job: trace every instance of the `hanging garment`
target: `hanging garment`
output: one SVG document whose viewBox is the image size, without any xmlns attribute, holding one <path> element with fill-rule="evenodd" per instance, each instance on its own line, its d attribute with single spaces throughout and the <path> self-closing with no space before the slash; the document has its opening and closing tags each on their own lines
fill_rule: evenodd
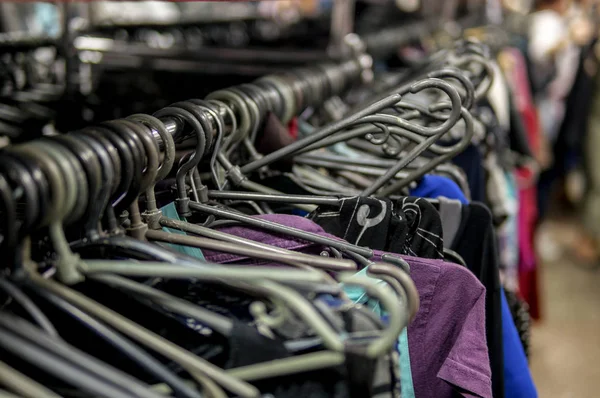
<svg viewBox="0 0 600 398">
<path fill-rule="evenodd" d="M 503 318 L 502 331 L 504 347 L 504 376 L 505 398 L 537 398 L 537 392 L 528 365 L 527 358 L 516 327 L 512 318 L 507 299 L 503 290 L 501 295 L 502 303 L 502 314 Z"/>
<path fill-rule="evenodd" d="M 460 266 L 438 260 L 431 260 L 405 256 L 404 258 L 410 265 L 412 278 L 417 288 L 421 302 L 419 311 L 414 321 L 409 325 L 407 337 L 412 376 L 416 397 L 451 397 L 454 391 L 458 390 L 465 396 L 491 397 L 491 371 L 485 329 L 485 289 L 470 271 Z M 223 227 L 220 230 L 234 235 L 285 248 L 292 248 L 303 253 L 321 253 L 325 248 L 315 244 L 297 239 L 281 237 L 271 233 L 244 226 Z M 300 217 L 287 215 L 265 215 L 257 217 L 324 236 L 334 237 L 312 221 Z M 205 255 L 208 261 L 216 262 L 225 261 L 244 261 L 243 257 L 205 251 Z M 382 251 L 377 251 L 373 261 L 381 261 Z M 401 374 L 401 381 L 406 376 Z"/>
<path fill-rule="evenodd" d="M 452 163 L 460 167 L 465 172 L 471 194 L 471 200 L 481 202 L 485 201 L 485 185 L 486 177 L 485 170 L 483 166 L 483 155 L 477 146 L 470 144 L 464 151 L 453 158 Z"/>
<path fill-rule="evenodd" d="M 168 246 L 182 253 L 195 258 L 200 259 L 204 259 L 201 249 L 191 247 L 172 244 L 168 244 Z M 168 218 L 180 221 L 186 221 L 185 218 L 179 216 L 175 205 L 173 202 L 169 204 L 164 206 L 160 209 L 163 215 Z M 163 226 L 162 230 L 169 233 L 179 234 L 186 235 L 186 233 L 182 231 L 175 229 L 164 227 Z"/>
<path fill-rule="evenodd" d="M 424 175 L 415 188 L 410 190 L 410 195 L 416 197 L 429 198 L 434 199 L 440 197 L 454 198 L 464 204 L 468 203 L 468 201 L 464 194 L 456 183 L 447 177 L 434 175 Z"/>
<path fill-rule="evenodd" d="M 439 214 L 433 205 L 421 198 L 411 197 L 404 197 L 395 203 L 386 199 L 377 199 L 365 197 L 358 197 L 350 199 L 346 199 L 339 208 L 321 206 L 308 217 L 319 225 L 327 232 L 355 244 L 396 253 L 436 259 L 443 259 L 443 240 L 441 222 Z"/>
<path fill-rule="evenodd" d="M 461 225 L 451 246 L 465 261 L 466 265 L 486 288 L 486 327 L 487 339 L 490 355 L 493 382 L 494 396 L 504 396 L 503 375 L 504 370 L 502 340 L 501 286 L 500 285 L 498 257 L 496 237 L 492 221 L 492 215 L 485 205 L 478 203 L 472 203 L 462 207 Z"/>
</svg>

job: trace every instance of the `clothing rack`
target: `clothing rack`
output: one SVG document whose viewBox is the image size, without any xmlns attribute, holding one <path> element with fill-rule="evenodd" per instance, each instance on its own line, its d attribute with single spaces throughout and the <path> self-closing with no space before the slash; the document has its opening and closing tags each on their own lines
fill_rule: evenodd
<svg viewBox="0 0 600 398">
<path fill-rule="evenodd" d="M 325 63 L 313 68 L 313 72 L 310 79 L 301 76 L 302 68 L 297 69 L 285 74 L 285 81 L 288 86 L 298 90 L 302 90 L 316 92 L 322 94 L 310 99 L 307 103 L 303 101 L 303 105 L 320 105 L 327 99 L 332 96 L 339 95 L 353 85 L 359 83 L 364 80 L 366 76 L 370 76 L 372 62 L 369 56 L 365 54 L 359 54 L 351 59 L 338 63 Z M 177 119 L 169 117 L 160 118 L 163 122 L 167 130 L 173 137 L 176 141 L 185 138 L 180 135 L 183 133 L 182 125 Z M 297 101 L 287 102 L 284 96 L 284 106 L 295 115 L 301 110 Z M 216 123 L 213 116 L 210 113 L 206 115 L 210 120 L 213 129 L 212 133 L 216 135 Z M 162 141 L 157 131 L 153 129 L 153 134 L 162 147 Z M 330 83 L 326 83 L 328 88 L 327 92 L 323 91 L 323 87 L 324 79 Z M 269 79 L 276 75 L 263 77 L 262 79 Z M 225 116 L 224 110 L 221 110 L 221 116 Z"/>
</svg>

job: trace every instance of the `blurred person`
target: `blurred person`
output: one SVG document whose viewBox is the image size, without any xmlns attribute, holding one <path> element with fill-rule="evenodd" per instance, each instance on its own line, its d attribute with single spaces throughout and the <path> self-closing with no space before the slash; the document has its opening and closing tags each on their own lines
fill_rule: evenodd
<svg viewBox="0 0 600 398">
<path fill-rule="evenodd" d="M 538 0 L 531 16 L 529 31 L 529 42 L 528 51 L 533 73 L 531 77 L 537 104 L 545 136 L 551 143 L 556 138 L 564 113 L 564 102 L 569 92 L 575 77 L 578 54 L 577 48 L 570 38 L 567 15 L 570 4 L 570 0 Z"/>
<path fill-rule="evenodd" d="M 537 2 L 535 11 L 531 16 L 529 35 L 529 55 L 532 66 L 532 85 L 535 91 L 536 101 L 548 152 L 546 163 L 541 165 L 547 169 L 540 177 L 538 188 L 538 207 L 541 215 L 544 215 L 551 193 L 551 189 L 556 182 L 564 183 L 569 180 L 574 165 L 591 144 L 590 139 L 595 139 L 596 134 L 586 134 L 588 118 L 600 117 L 600 101 L 597 106 L 595 98 L 600 92 L 598 88 L 594 89 L 594 70 L 589 70 L 586 66 L 591 41 L 594 35 L 594 25 L 589 12 L 595 2 L 587 0 L 574 2 L 566 0 L 546 0 Z M 569 242 L 568 247 L 579 260 L 586 262 L 595 260 L 598 256 L 596 235 L 600 237 L 600 230 L 578 228 L 574 231 L 576 236 Z M 595 219 L 590 209 L 596 206 L 586 204 L 593 202 L 600 204 L 600 200 L 585 201 L 586 220 Z M 591 191 L 600 191 L 600 168 L 598 178 L 589 178 Z M 583 154 L 585 164 L 597 161 Z M 600 216 L 596 218 L 595 225 L 600 225 Z M 598 112 L 593 111 L 598 105 Z"/>
</svg>

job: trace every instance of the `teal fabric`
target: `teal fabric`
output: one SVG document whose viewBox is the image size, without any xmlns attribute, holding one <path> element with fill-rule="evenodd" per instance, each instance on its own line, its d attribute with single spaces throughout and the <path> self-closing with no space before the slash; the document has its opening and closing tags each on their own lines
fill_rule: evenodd
<svg viewBox="0 0 600 398">
<path fill-rule="evenodd" d="M 189 256 L 203 260 L 205 259 L 201 250 L 197 248 L 190 247 L 172 244 L 168 244 L 171 248 L 181 253 L 185 254 Z M 185 218 L 179 216 L 174 203 L 173 202 L 161 208 L 163 215 L 168 218 L 177 220 L 182 221 L 186 221 Z M 168 233 L 178 234 L 183 235 L 188 235 L 184 232 L 179 230 L 163 227 L 162 230 Z"/>
<path fill-rule="evenodd" d="M 410 359 L 410 355 L 408 341 L 407 329 L 405 328 L 402 332 L 397 343 L 397 348 L 399 353 L 400 361 L 399 365 L 400 369 L 401 395 L 402 398 L 415 398 L 415 396 Z M 366 305 L 379 316 L 385 316 L 379 303 L 368 299 L 365 292 L 362 288 L 355 286 L 344 286 L 344 290 L 347 296 L 354 302 Z M 359 276 L 368 277 L 366 268 L 355 274 Z"/>
</svg>

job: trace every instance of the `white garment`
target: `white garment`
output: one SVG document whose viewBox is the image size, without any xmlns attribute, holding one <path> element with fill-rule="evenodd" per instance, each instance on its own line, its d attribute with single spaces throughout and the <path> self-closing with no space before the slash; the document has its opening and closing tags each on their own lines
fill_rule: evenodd
<svg viewBox="0 0 600 398">
<path fill-rule="evenodd" d="M 535 73 L 545 74 L 551 72 L 553 68 L 556 74 L 548 86 L 547 93 L 552 99 L 563 100 L 568 96 L 576 77 L 580 50 L 569 38 L 569 29 L 567 18 L 552 10 L 544 10 L 532 14 L 529 32 L 529 55 L 534 67 Z M 567 44 L 553 55 L 552 50 L 557 48 L 565 40 Z"/>
<path fill-rule="evenodd" d="M 547 77 L 552 78 L 543 92 L 537 94 L 536 100 L 545 134 L 551 142 L 555 139 L 559 131 L 565 113 L 565 101 L 570 92 L 576 77 L 578 65 L 580 50 L 569 38 L 569 27 L 567 18 L 552 10 L 542 10 L 531 15 L 529 34 L 529 54 L 533 67 L 533 80 L 537 77 L 543 79 Z M 563 42 L 567 43 L 561 46 Z"/>
<path fill-rule="evenodd" d="M 488 100 L 494 111 L 498 120 L 500 126 L 505 133 L 510 130 L 510 100 L 508 88 L 500 67 L 496 62 L 492 62 L 492 67 L 494 71 L 494 77 L 492 85 L 488 93 Z"/>
<path fill-rule="evenodd" d="M 554 59 L 551 54 L 551 50 L 557 47 L 568 35 L 568 28 L 565 19 L 557 12 L 550 10 L 544 10 L 533 13 L 530 18 L 529 35 L 529 47 L 528 49 L 530 58 L 533 63 L 540 66 L 544 65 L 552 66 Z"/>
</svg>

